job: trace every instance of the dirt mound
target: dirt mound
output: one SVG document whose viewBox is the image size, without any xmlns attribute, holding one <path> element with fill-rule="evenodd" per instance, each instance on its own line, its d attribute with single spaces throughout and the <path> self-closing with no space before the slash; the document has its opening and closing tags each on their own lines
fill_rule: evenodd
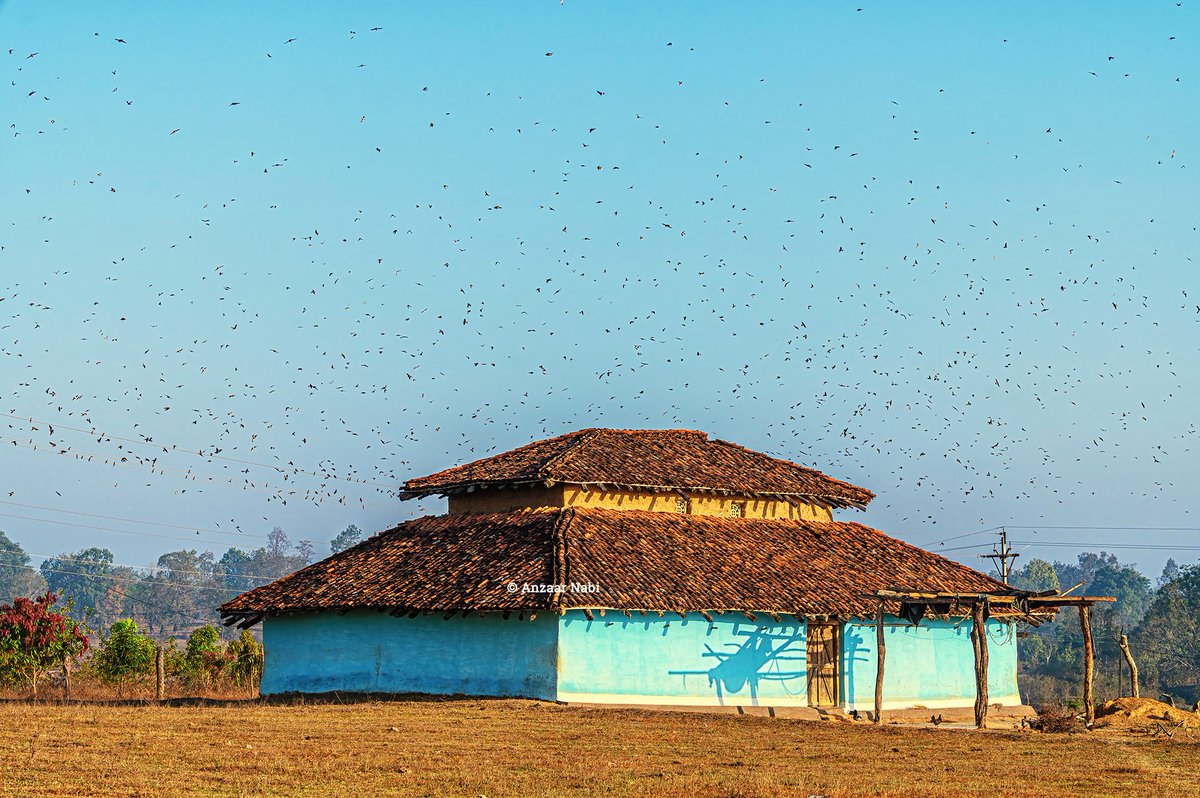
<svg viewBox="0 0 1200 798">
<path fill-rule="evenodd" d="M 1106 702 L 1096 708 L 1096 727 L 1132 728 L 1152 726 L 1157 722 L 1169 727 L 1180 726 L 1187 728 L 1200 728 L 1200 714 L 1172 707 L 1168 704 L 1151 699 L 1126 697 Z"/>
</svg>

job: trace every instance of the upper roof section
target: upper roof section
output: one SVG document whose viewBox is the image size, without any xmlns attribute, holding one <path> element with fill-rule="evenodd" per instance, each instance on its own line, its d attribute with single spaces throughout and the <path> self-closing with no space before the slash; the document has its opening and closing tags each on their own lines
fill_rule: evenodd
<svg viewBox="0 0 1200 798">
<path fill-rule="evenodd" d="M 832 507 L 865 507 L 875 496 L 870 491 L 786 460 L 777 459 L 729 442 L 709 438 L 706 432 L 691 430 L 624 430 L 591 428 L 528 444 L 513 450 L 408 481 L 400 498 L 406 499 L 435 494 L 453 494 L 480 489 L 526 485 L 575 484 L 600 489 L 711 494 L 800 500 Z"/>
</svg>

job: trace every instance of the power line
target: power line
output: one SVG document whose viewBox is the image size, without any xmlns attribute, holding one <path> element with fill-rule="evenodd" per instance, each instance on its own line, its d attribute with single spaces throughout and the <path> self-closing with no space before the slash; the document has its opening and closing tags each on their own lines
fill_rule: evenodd
<svg viewBox="0 0 1200 798">
<path fill-rule="evenodd" d="M 1019 525 L 1005 524 L 1003 525 L 954 536 L 927 543 L 915 544 L 922 548 L 927 548 L 949 542 L 1003 529 L 1040 530 L 1124 531 L 1153 532 L 1200 532 L 1200 527 L 1124 526 L 1068 525 Z M 962 546 L 950 550 L 962 550 Z"/>
<path fill-rule="evenodd" d="M 89 529 L 161 539 L 195 543 L 206 543 L 218 546 L 232 546 L 232 541 L 215 541 L 198 538 L 189 538 L 130 530 L 126 530 L 94 525 L 77 523 L 5 513 L 0 513 L 0 517 L 10 518 L 71 527 Z M 262 539 L 253 538 L 257 541 Z"/>
<path fill-rule="evenodd" d="M 1015 529 L 1034 530 L 1043 529 L 1066 530 L 1115 531 L 1159 531 L 1200 532 L 1200 527 L 1171 527 L 1149 526 L 1105 526 L 1083 525 L 1019 525 L 1005 524 L 1006 528 Z"/>
<path fill-rule="evenodd" d="M 44 574 L 49 573 L 82 577 L 89 579 L 104 579 L 120 583 L 137 584 L 143 584 L 139 579 L 122 577 L 114 574 L 92 574 L 73 571 L 54 569 L 47 569 L 39 572 Z M 187 589 L 216 591 L 226 593 L 234 593 L 245 592 L 240 589 L 216 585 L 186 585 Z M 29 568 L 29 566 L 20 566 L 9 563 L 0 563 L 0 567 L 17 568 Z"/>
<path fill-rule="evenodd" d="M 30 509 L 34 509 L 87 517 L 157 526 L 166 528 L 181 529 L 189 531 L 200 531 L 194 526 L 188 526 L 136 519 L 104 515 L 44 506 L 0 500 L 0 504 Z M 214 529 L 204 529 L 203 531 L 218 534 L 246 537 L 246 533 L 238 532 L 231 532 Z"/>
<path fill-rule="evenodd" d="M 1083 545 L 1090 545 L 1106 549 L 1160 550 L 1175 551 L 1200 551 L 1200 545 L 1170 544 L 1138 544 L 1116 543 L 1100 543 L 1082 544 L 1078 542 L 1050 541 L 1013 541 L 1018 545 L 1079 548 Z"/>
<path fill-rule="evenodd" d="M 922 548 L 926 548 L 944 543 L 994 531 L 1001 529 L 1003 527 L 994 527 L 954 536 L 937 541 L 917 545 Z"/>
</svg>

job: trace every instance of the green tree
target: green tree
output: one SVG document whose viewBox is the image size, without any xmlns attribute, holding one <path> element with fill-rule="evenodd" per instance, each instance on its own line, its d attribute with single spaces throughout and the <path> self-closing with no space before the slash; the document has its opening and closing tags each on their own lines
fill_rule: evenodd
<svg viewBox="0 0 1200 798">
<path fill-rule="evenodd" d="M 214 567 L 214 575 L 226 589 L 229 598 L 253 588 L 257 586 L 257 580 L 253 578 L 253 569 L 254 555 L 233 546 L 227 550 Z"/>
<path fill-rule="evenodd" d="M 93 660 L 93 666 L 97 674 L 105 681 L 118 687 L 118 695 L 123 696 L 126 687 L 147 677 L 153 672 L 156 653 L 155 643 L 139 631 L 136 623 L 131 619 L 124 619 L 113 624 Z"/>
<path fill-rule="evenodd" d="M 259 585 L 281 578 L 303 567 L 308 564 L 305 553 L 291 554 L 292 547 L 285 531 L 276 525 L 268 535 L 267 545 L 254 551 L 252 555 L 251 573 L 260 578 Z"/>
<path fill-rule="evenodd" d="M 87 627 L 70 617 L 71 602 L 60 608 L 56 594 L 48 592 L 33 600 L 22 597 L 15 598 L 11 605 L 0 605 L 0 680 L 27 684 L 36 700 L 39 682 L 54 667 L 65 666 L 88 650 Z"/>
<path fill-rule="evenodd" d="M 91 547 L 72 553 L 67 553 L 45 560 L 40 567 L 50 591 L 69 599 L 81 610 L 91 609 L 96 611 L 99 621 L 107 620 L 103 611 L 107 605 L 106 599 L 113 584 L 113 553 L 107 549 Z"/>
<path fill-rule="evenodd" d="M 181 550 L 167 553 L 159 557 L 155 574 L 141 580 L 139 593 L 144 599 L 143 614 L 162 635 L 192 628 L 197 621 L 212 617 L 213 608 L 218 602 L 221 586 L 216 575 L 216 563 L 212 552 L 199 553 L 195 550 Z"/>
<path fill-rule="evenodd" d="M 1046 560 L 1034 558 L 1028 561 L 1024 567 L 1015 571 L 1011 575 L 1011 584 L 1020 589 L 1038 592 L 1048 590 L 1060 590 L 1060 583 L 1055 568 Z"/>
<path fill-rule="evenodd" d="M 47 586 L 44 578 L 29 565 L 30 558 L 20 545 L 8 538 L 4 532 L 0 530 L 0 601 L 9 601 L 16 597 L 32 598 L 45 592 Z"/>
<path fill-rule="evenodd" d="M 1105 563 L 1096 570 L 1087 592 L 1095 595 L 1108 595 L 1116 598 L 1115 604 L 1097 606 L 1098 621 L 1108 624 L 1115 633 L 1124 628 L 1132 628 L 1142 620 L 1150 603 L 1152 594 L 1150 580 L 1131 566 L 1112 563 Z"/>
<path fill-rule="evenodd" d="M 1179 569 L 1179 574 L 1158 589 L 1142 624 L 1132 637 L 1134 652 L 1139 659 L 1139 668 L 1151 679 L 1155 679 L 1165 690 L 1200 683 L 1200 564 Z"/>
<path fill-rule="evenodd" d="M 331 540 L 330 545 L 330 554 L 336 554 L 357 544 L 362 540 L 362 532 L 356 525 L 351 524 Z"/>
<path fill-rule="evenodd" d="M 1160 587 L 1174 580 L 1179 577 L 1181 571 L 1180 567 L 1173 557 L 1168 559 L 1164 566 L 1162 573 L 1158 579 L 1156 587 Z"/>
</svg>

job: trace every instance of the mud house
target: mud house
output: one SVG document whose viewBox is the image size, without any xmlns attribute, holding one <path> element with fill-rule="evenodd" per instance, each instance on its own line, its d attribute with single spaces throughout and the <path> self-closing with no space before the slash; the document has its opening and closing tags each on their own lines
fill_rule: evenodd
<svg viewBox="0 0 1200 798">
<path fill-rule="evenodd" d="M 971 706 L 977 696 L 971 610 L 953 595 L 1003 592 L 1006 586 L 972 569 L 834 514 L 864 508 L 874 494 L 814 470 L 693 431 L 587 429 L 536 443 L 407 482 L 401 498 L 446 495 L 448 514 L 410 520 L 271 584 L 248 592 L 220 607 L 226 623 L 263 624 L 266 659 L 262 693 L 348 691 L 518 696 L 586 703 L 872 707 L 875 697 L 877 633 L 886 641 L 883 708 Z M 985 616 L 987 693 L 994 704 L 1018 705 L 1016 641 L 1011 617 Z M 928 605 L 878 601 L 880 592 L 899 589 L 942 597 Z"/>
</svg>

